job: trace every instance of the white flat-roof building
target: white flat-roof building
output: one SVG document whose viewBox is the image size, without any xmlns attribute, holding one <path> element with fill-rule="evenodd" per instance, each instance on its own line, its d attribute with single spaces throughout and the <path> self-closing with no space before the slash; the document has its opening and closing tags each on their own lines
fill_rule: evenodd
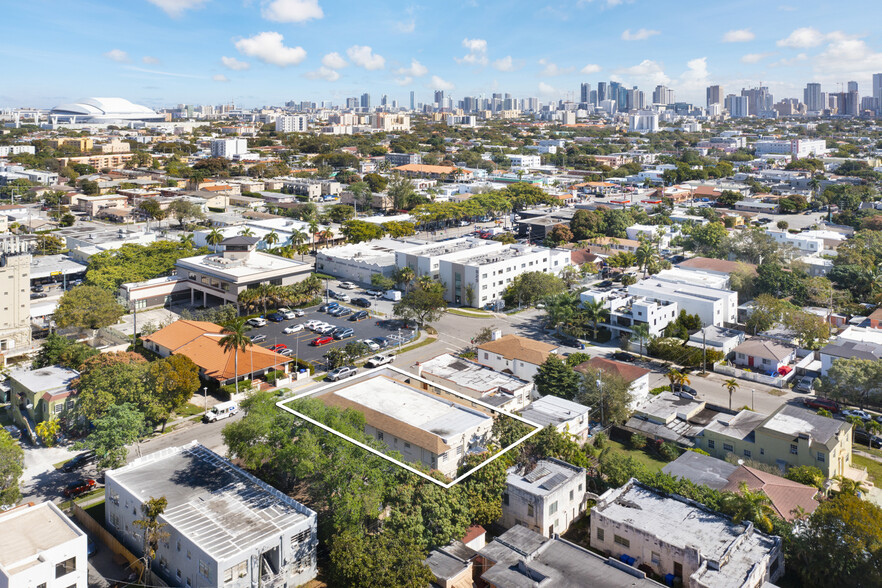
<svg viewBox="0 0 882 588">
<path fill-rule="evenodd" d="M 685 588 L 760 588 L 776 581 L 785 572 L 781 537 L 767 535 L 755 529 L 751 522 L 735 523 L 727 516 L 714 512 L 699 504 L 681 497 L 664 495 L 632 479 L 625 486 L 604 493 L 591 510 L 590 546 L 617 559 L 626 556 L 630 565 L 641 568 L 647 566 L 660 576 L 670 575 L 681 580 Z"/>
<path fill-rule="evenodd" d="M 469 360 L 446 353 L 418 364 L 417 368 L 419 376 L 457 391 L 495 407 L 511 411 L 519 411 L 530 403 L 534 387 L 532 383 L 505 373 L 499 372 Z"/>
<path fill-rule="evenodd" d="M 391 239 L 379 239 L 372 241 L 349 245 L 344 245 L 321 250 L 316 253 L 316 270 L 339 278 L 365 284 L 370 284 L 372 274 L 379 274 L 390 278 L 396 269 L 396 253 L 400 250 L 413 247 L 413 242 L 402 241 Z"/>
<path fill-rule="evenodd" d="M 290 133 L 295 132 L 304 132 L 308 131 L 308 116 L 304 115 L 283 115 L 276 118 L 275 125 L 276 132 Z"/>
<path fill-rule="evenodd" d="M 384 443 L 392 450 L 400 452 L 406 461 L 418 463 L 438 471 L 449 478 L 455 478 L 457 470 L 467 455 L 484 451 L 491 434 L 493 419 L 486 414 L 459 403 L 446 400 L 416 387 L 418 380 L 412 385 L 403 378 L 394 377 L 387 371 L 356 380 L 318 394 L 317 398 L 328 405 L 360 412 L 365 416 L 365 433 Z"/>
<path fill-rule="evenodd" d="M 675 267 L 670 269 L 661 271 L 653 275 L 653 278 L 667 282 L 673 283 L 688 284 L 696 285 L 719 290 L 728 290 L 730 285 L 730 276 L 716 273 L 677 268 Z"/>
<path fill-rule="evenodd" d="M 590 434 L 590 407 L 556 396 L 545 396 L 536 400 L 520 412 L 522 417 L 543 427 L 553 425 L 560 433 L 567 433 L 582 441 L 586 441 Z"/>
<path fill-rule="evenodd" d="M 644 324 L 648 327 L 650 336 L 659 337 L 667 325 L 676 320 L 679 309 L 677 302 L 650 299 L 642 296 L 633 296 L 622 291 L 588 290 L 580 294 L 581 303 L 600 301 L 609 313 L 609 318 L 600 325 L 609 328 L 615 338 L 624 333 L 631 334 L 634 326 Z"/>
<path fill-rule="evenodd" d="M 211 156 L 229 159 L 244 155 L 248 152 L 248 148 L 247 139 L 241 138 L 223 138 L 219 139 L 213 139 L 211 143 Z"/>
<path fill-rule="evenodd" d="M 800 254 L 805 255 L 820 254 L 824 249 L 824 240 L 821 238 L 799 234 L 794 234 L 784 231 L 769 230 L 767 232 L 777 243 L 794 247 Z"/>
<path fill-rule="evenodd" d="M 726 323 L 737 323 L 737 291 L 724 290 L 689 284 L 667 282 L 653 277 L 639 282 L 628 287 L 628 293 L 637 296 L 642 296 L 650 300 L 669 302 L 676 302 L 679 309 L 684 310 L 689 314 L 697 314 L 704 325 L 711 325 L 722 326 Z"/>
<path fill-rule="evenodd" d="M 585 511 L 586 470 L 557 459 L 550 458 L 539 461 L 531 471 L 527 472 L 513 467 L 508 470 L 505 490 L 503 497 L 501 525 L 507 529 L 521 524 L 546 537 L 563 534 L 573 522 L 581 518 Z"/>
<path fill-rule="evenodd" d="M 106 472 L 105 501 L 106 527 L 133 553 L 141 555 L 144 549 L 143 531 L 133 523 L 144 517 L 140 506 L 153 497 L 165 497 L 169 504 L 158 520 L 166 524 L 167 539 L 159 541 L 153 570 L 172 586 L 232 588 L 250 588 L 254 586 L 301 586 L 316 577 L 317 518 L 314 512 L 194 441 L 185 446 L 168 448 L 137 459 L 124 467 Z"/>
<path fill-rule="evenodd" d="M 779 140 L 767 140 L 759 140 L 755 143 L 756 155 L 761 156 L 769 154 L 785 154 L 790 155 L 795 159 L 800 159 L 808 157 L 823 157 L 827 152 L 826 140 L 822 139 L 801 139 Z"/>
<path fill-rule="evenodd" d="M 0 514 L 0 588 L 88 588 L 87 536 L 53 503 L 45 502 L 31 506 L 22 506 Z"/>
</svg>

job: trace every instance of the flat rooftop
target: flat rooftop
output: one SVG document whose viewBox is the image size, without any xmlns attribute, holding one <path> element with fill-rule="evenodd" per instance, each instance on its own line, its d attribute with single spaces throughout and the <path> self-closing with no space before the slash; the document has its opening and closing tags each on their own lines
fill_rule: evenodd
<svg viewBox="0 0 882 588">
<path fill-rule="evenodd" d="M 470 389 L 485 394 L 494 392 L 501 388 L 505 390 L 514 391 L 530 385 L 527 381 L 485 367 L 477 363 L 448 354 L 443 354 L 420 364 L 422 374 L 428 374 L 445 379 L 461 387 Z"/>
<path fill-rule="evenodd" d="M 716 432 L 733 438 L 743 440 L 752 436 L 756 428 L 762 424 L 768 417 L 769 415 L 748 410 L 744 410 L 735 415 L 721 415 L 706 426 L 705 430 Z"/>
<path fill-rule="evenodd" d="M 587 406 L 565 399 L 549 395 L 540 398 L 534 401 L 521 412 L 521 416 L 544 427 L 550 425 L 556 425 L 561 424 L 579 416 L 588 414 L 591 409 Z"/>
<path fill-rule="evenodd" d="M 71 381 L 81 375 L 77 371 L 67 368 L 59 366 L 49 366 L 33 370 L 31 369 L 22 369 L 12 370 L 9 375 L 10 378 L 18 383 L 23 387 L 31 391 L 40 393 L 55 390 L 61 388 L 67 388 Z"/>
<path fill-rule="evenodd" d="M 31 280 L 55 276 L 75 274 L 84 272 L 88 269 L 86 265 L 73 260 L 62 254 L 59 254 L 32 258 L 30 276 Z"/>
<path fill-rule="evenodd" d="M 180 533 L 202 546 L 209 555 L 218 560 L 227 559 L 253 546 L 261 544 L 315 515 L 312 511 L 235 466 L 195 441 L 185 446 L 166 449 L 140 458 L 121 468 L 107 472 L 108 481 L 117 482 L 143 502 L 154 496 L 164 496 L 168 501 L 168 506 L 162 518 Z"/>
<path fill-rule="evenodd" d="M 763 429 L 794 437 L 802 434 L 811 436 L 813 440 L 826 444 L 836 437 L 841 430 L 851 428 L 850 423 L 822 416 L 810 410 L 795 406 L 785 404 L 762 424 Z"/>
<path fill-rule="evenodd" d="M 245 279 L 262 273 L 286 270 L 308 270 L 313 266 L 301 262 L 257 251 L 253 251 L 245 258 L 238 260 L 217 261 L 225 259 L 222 254 L 210 254 L 179 259 L 175 264 L 185 268 L 194 268 L 201 271 L 219 273 L 237 279 Z"/>
<path fill-rule="evenodd" d="M 640 281 L 628 287 L 628 292 L 632 294 L 641 295 L 652 298 L 658 295 L 673 294 L 698 300 L 703 300 L 714 301 L 723 299 L 728 296 L 734 294 L 734 291 L 706 287 L 699 285 L 682 283 L 668 282 L 652 278 Z"/>
<path fill-rule="evenodd" d="M 0 567 L 10 574 L 16 574 L 39 562 L 36 558 L 43 552 L 84 535 L 82 531 L 75 526 L 59 511 L 45 502 L 34 506 L 22 507 L 0 515 Z"/>
<path fill-rule="evenodd" d="M 333 394 L 350 402 L 382 414 L 410 426 L 418 428 L 446 440 L 469 431 L 491 419 L 487 415 L 425 393 L 404 383 L 386 376 L 378 375 L 335 390 Z"/>
<path fill-rule="evenodd" d="M 508 485 L 525 491 L 535 496 L 549 494 L 565 483 L 578 476 L 584 478 L 586 470 L 556 459 L 543 459 L 537 463 L 534 469 L 528 473 L 512 468 L 508 471 L 506 481 Z"/>
<path fill-rule="evenodd" d="M 466 238 L 455 239 L 424 245 L 420 245 L 407 249 L 400 250 L 402 254 L 414 255 L 424 257 L 435 257 L 476 249 L 492 247 L 500 247 L 499 242 L 466 237 Z"/>
</svg>

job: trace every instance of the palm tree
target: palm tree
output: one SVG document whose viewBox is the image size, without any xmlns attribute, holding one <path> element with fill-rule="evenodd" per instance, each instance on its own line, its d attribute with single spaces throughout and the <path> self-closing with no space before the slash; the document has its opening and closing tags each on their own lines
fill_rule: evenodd
<svg viewBox="0 0 882 588">
<path fill-rule="evenodd" d="M 653 259 L 655 255 L 655 251 L 650 243 L 644 240 L 638 247 L 635 252 L 635 256 L 640 269 L 644 272 L 644 277 L 646 274 L 646 270 Z"/>
<path fill-rule="evenodd" d="M 722 385 L 728 390 L 729 396 L 729 409 L 732 410 L 732 400 L 735 389 L 736 391 L 739 387 L 739 383 L 733 378 L 724 381 Z"/>
<path fill-rule="evenodd" d="M 239 373 L 238 366 L 238 357 L 239 351 L 244 351 L 252 344 L 250 338 L 246 335 L 245 318 L 237 318 L 223 325 L 222 332 L 226 334 L 221 338 L 219 342 L 225 352 L 234 354 L 234 366 L 235 372 L 234 377 L 236 393 L 238 394 L 238 377 Z"/>
<path fill-rule="evenodd" d="M 306 234 L 298 230 L 294 230 L 291 235 L 290 242 L 294 247 L 301 255 L 301 262 L 303 259 L 303 248 L 300 246 L 304 245 L 307 239 L 308 238 Z"/>
<path fill-rule="evenodd" d="M 279 242 L 280 238 L 278 234 L 275 230 L 271 230 L 268 234 L 265 235 L 263 239 L 266 244 L 268 248 L 272 248 L 275 244 Z"/>
<path fill-rule="evenodd" d="M 249 237 L 253 236 L 253 231 L 248 227 L 245 228 L 239 232 L 239 235 L 245 237 Z"/>
<path fill-rule="evenodd" d="M 833 478 L 839 487 L 838 494 L 843 494 L 856 496 L 860 493 L 865 493 L 866 489 L 862 482 L 850 479 L 841 475 L 838 475 Z"/>
<path fill-rule="evenodd" d="M 330 228 L 326 228 L 325 230 L 321 232 L 321 239 L 327 248 L 328 244 L 335 236 L 333 232 Z"/>
<path fill-rule="evenodd" d="M 671 368 L 666 375 L 671 383 L 671 390 L 673 391 L 678 388 L 689 384 L 690 380 L 687 374 L 675 369 L 676 368 Z"/>
<path fill-rule="evenodd" d="M 405 294 L 409 288 L 409 286 L 415 277 L 415 272 L 410 266 L 406 266 L 396 271 L 396 283 L 404 287 Z"/>
<path fill-rule="evenodd" d="M 206 237 L 206 242 L 213 247 L 213 251 L 217 252 L 217 247 L 224 239 L 224 235 L 219 229 L 215 227 L 210 231 Z"/>
<path fill-rule="evenodd" d="M 312 250 L 315 251 L 316 249 L 315 243 L 316 235 L 319 229 L 319 224 L 316 218 L 312 218 L 309 222 L 309 228 L 312 238 Z"/>
<path fill-rule="evenodd" d="M 731 514 L 733 522 L 752 521 L 756 527 L 769 534 L 773 529 L 772 518 L 776 516 L 775 512 L 767 495 L 761 490 L 753 491 L 749 489 L 746 483 L 742 482 L 737 493 L 727 493 L 723 498 L 723 511 Z"/>
<path fill-rule="evenodd" d="M 640 351 L 640 355 L 643 356 L 643 350 L 644 342 L 650 337 L 648 324 L 644 323 L 639 323 L 641 324 L 636 324 L 631 327 L 632 334 L 639 339 Z"/>
<path fill-rule="evenodd" d="M 599 323 L 608 315 L 608 311 L 604 306 L 603 301 L 590 301 L 584 303 L 584 313 L 587 320 L 591 322 L 593 333 L 593 339 L 597 342 L 598 335 Z"/>
<path fill-rule="evenodd" d="M 180 236 L 180 243 L 191 248 L 195 246 L 194 238 L 192 233 L 185 233 Z"/>
</svg>

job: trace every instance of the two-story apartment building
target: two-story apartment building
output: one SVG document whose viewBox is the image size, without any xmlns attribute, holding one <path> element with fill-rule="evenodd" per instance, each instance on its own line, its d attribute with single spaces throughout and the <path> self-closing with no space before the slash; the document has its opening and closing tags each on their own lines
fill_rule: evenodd
<svg viewBox="0 0 882 588">
<path fill-rule="evenodd" d="M 556 353 L 556 346 L 524 337 L 512 334 L 500 336 L 497 332 L 491 341 L 482 344 L 477 347 L 477 362 L 492 369 L 502 372 L 507 371 L 519 378 L 531 381 L 540 367 L 547 359 L 551 353 Z"/>
<path fill-rule="evenodd" d="M 525 471 L 515 467 L 508 470 L 505 490 L 503 496 L 502 515 L 501 524 L 507 528 L 517 525 L 523 525 L 547 537 L 565 533 L 570 525 L 585 513 L 586 470 L 557 459 L 550 458 L 539 461 L 531 471 Z"/>
<path fill-rule="evenodd" d="M 105 525 L 129 550 L 140 556 L 144 551 L 143 529 L 134 523 L 144 517 L 142 506 L 151 498 L 164 497 L 169 504 L 159 518 L 167 535 L 158 542 L 153 570 L 171 586 L 196 587 L 239 588 L 301 586 L 316 577 L 316 513 L 194 441 L 186 446 L 167 448 L 134 460 L 124 467 L 106 472 L 105 501 Z"/>
<path fill-rule="evenodd" d="M 642 296 L 648 299 L 663 302 L 676 302 L 680 310 L 684 310 L 689 314 L 697 314 L 703 325 L 711 325 L 722 326 L 726 323 L 735 323 L 737 318 L 738 297 L 737 292 L 682 283 L 669 282 L 657 279 L 653 277 L 636 283 L 628 287 L 628 293 L 635 296 Z"/>
<path fill-rule="evenodd" d="M 581 303 L 601 302 L 608 313 L 608 319 L 600 324 L 610 330 L 614 340 L 623 334 L 631 334 L 635 326 L 643 324 L 648 327 L 650 337 L 659 337 L 667 325 L 676 320 L 679 311 L 677 302 L 671 301 L 653 300 L 643 296 L 633 296 L 620 291 L 598 290 L 587 290 L 580 294 Z"/>
<path fill-rule="evenodd" d="M 813 466 L 819 468 L 828 479 L 842 474 L 847 477 L 860 477 L 860 470 L 851 467 L 853 435 L 851 423 L 819 415 L 810 410 L 790 405 L 784 405 L 770 415 L 744 410 L 733 416 L 714 419 L 696 438 L 696 446 L 714 457 L 723 458 L 728 454 L 777 466 L 784 472 L 790 467 L 803 466 Z"/>
<path fill-rule="evenodd" d="M 88 588 L 87 536 L 52 502 L 44 502 L 36 505 L 24 505 L 0 514 L 0 588 Z"/>
</svg>

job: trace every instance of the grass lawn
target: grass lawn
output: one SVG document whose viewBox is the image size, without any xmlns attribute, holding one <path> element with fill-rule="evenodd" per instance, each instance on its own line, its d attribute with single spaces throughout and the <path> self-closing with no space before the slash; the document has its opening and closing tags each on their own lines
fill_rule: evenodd
<svg viewBox="0 0 882 588">
<path fill-rule="evenodd" d="M 867 457 L 856 455 L 852 458 L 854 465 L 866 468 L 870 478 L 875 484 L 877 481 L 882 482 L 882 463 L 879 462 Z"/>
<path fill-rule="evenodd" d="M 192 403 L 187 403 L 186 405 L 174 412 L 177 417 L 187 417 L 196 415 L 201 413 L 205 410 L 200 406 L 198 406 Z"/>
<path fill-rule="evenodd" d="M 429 336 L 423 341 L 403 348 L 397 352 L 398 355 L 414 350 L 437 341 L 437 337 Z"/>
<path fill-rule="evenodd" d="M 492 318 L 492 314 L 488 312 L 479 310 L 469 310 L 469 311 L 452 308 L 449 308 L 445 311 L 448 313 L 460 316 L 469 317 Z"/>
<path fill-rule="evenodd" d="M 663 461 L 651 456 L 644 451 L 631 449 L 620 443 L 608 439 L 607 444 L 614 449 L 613 450 L 630 455 L 652 472 L 659 472 L 668 462 Z"/>
</svg>

